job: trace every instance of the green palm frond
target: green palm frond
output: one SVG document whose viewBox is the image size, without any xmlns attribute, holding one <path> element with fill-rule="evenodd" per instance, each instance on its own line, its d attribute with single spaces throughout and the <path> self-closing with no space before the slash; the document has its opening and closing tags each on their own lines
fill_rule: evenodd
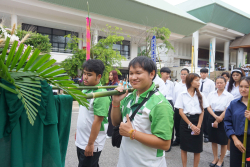
<svg viewBox="0 0 250 167">
<path fill-rule="evenodd" d="M 46 80 L 50 84 L 60 88 L 66 92 L 79 102 L 79 104 L 88 107 L 88 102 L 85 97 L 86 95 L 79 90 L 73 88 L 78 88 L 74 84 L 74 82 L 69 80 L 69 77 L 59 65 L 51 66 L 57 61 L 53 59 L 49 60 L 51 56 L 48 54 L 43 55 L 39 55 L 40 51 L 36 49 L 28 61 L 27 61 L 32 49 L 29 45 L 24 52 L 24 45 L 21 43 L 16 53 L 17 43 L 19 42 L 15 41 L 12 45 L 8 55 L 7 51 L 9 47 L 9 43 L 10 39 L 7 37 L 3 51 L 0 57 L 0 78 L 1 78 L 15 86 L 15 88 L 12 88 L 0 82 L 0 87 L 1 87 L 17 95 L 17 96 L 22 102 L 26 111 L 27 117 L 33 126 L 38 112 L 37 108 L 40 104 L 41 98 L 41 82 L 39 81 Z"/>
</svg>

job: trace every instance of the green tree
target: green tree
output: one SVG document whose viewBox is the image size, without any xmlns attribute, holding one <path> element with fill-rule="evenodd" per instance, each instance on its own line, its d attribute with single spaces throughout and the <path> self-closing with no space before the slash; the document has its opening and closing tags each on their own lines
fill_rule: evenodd
<svg viewBox="0 0 250 167">
<path fill-rule="evenodd" d="M 138 56 L 146 56 L 151 57 L 151 40 L 154 35 L 156 36 L 157 41 L 161 40 L 161 43 L 158 43 L 157 48 L 158 49 L 166 48 L 167 50 L 166 55 L 169 50 L 174 50 L 174 48 L 168 40 L 170 36 L 171 32 L 168 28 L 162 27 L 163 28 L 154 27 L 146 31 L 145 41 L 146 45 L 145 49 L 142 50 L 138 52 Z M 158 52 L 158 57 L 160 61 L 159 54 L 159 50 Z"/>
<path fill-rule="evenodd" d="M 126 59 L 122 56 L 121 56 L 119 52 L 112 49 L 114 44 L 118 43 L 122 43 L 124 39 L 124 37 L 120 35 L 122 29 L 117 27 L 112 27 L 107 25 L 107 28 L 103 30 L 107 37 L 99 40 L 97 44 L 93 45 L 92 43 L 91 52 L 90 50 L 91 59 L 97 59 L 101 60 L 104 64 L 105 66 L 105 70 L 103 74 L 103 76 L 101 80 L 102 84 L 106 84 L 108 81 L 109 73 L 111 70 L 115 70 L 120 74 L 121 74 L 119 70 L 120 69 L 114 68 L 114 66 L 119 67 L 121 66 L 121 61 Z M 68 43 L 67 46 L 68 49 L 72 49 L 73 55 L 73 56 L 63 61 L 61 65 L 70 76 L 74 76 L 77 75 L 77 69 L 81 70 L 81 76 L 83 72 L 82 65 L 86 60 L 86 50 L 84 49 L 78 49 L 78 44 L 81 39 L 76 37 L 71 37 L 70 35 L 66 37 L 71 38 Z"/>
<path fill-rule="evenodd" d="M 38 49 L 43 53 L 50 53 L 51 49 L 51 45 L 50 40 L 48 36 L 49 35 L 43 35 L 39 33 L 29 31 L 21 30 L 19 27 L 16 31 L 16 36 L 20 37 L 19 38 L 19 39 L 23 39 L 24 38 L 26 34 L 30 34 L 29 38 L 23 43 L 27 45 L 33 46 L 33 50 Z"/>
</svg>

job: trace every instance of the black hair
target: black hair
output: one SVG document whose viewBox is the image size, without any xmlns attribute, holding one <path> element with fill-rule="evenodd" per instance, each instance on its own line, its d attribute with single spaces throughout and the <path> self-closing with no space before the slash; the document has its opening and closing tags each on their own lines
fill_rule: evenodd
<svg viewBox="0 0 250 167">
<path fill-rule="evenodd" d="M 222 79 L 226 82 L 224 83 L 227 83 L 226 79 L 222 76 L 218 76 L 215 80 L 216 83 L 217 79 Z"/>
<path fill-rule="evenodd" d="M 171 71 L 168 67 L 164 67 L 160 69 L 160 73 L 164 72 L 169 73 L 171 73 Z"/>
<path fill-rule="evenodd" d="M 157 67 L 155 63 L 154 64 L 153 60 L 148 57 L 144 56 L 139 56 L 130 61 L 128 68 L 129 70 L 131 66 L 134 68 L 138 65 L 142 68 L 149 73 L 153 72 L 154 70 L 155 72 L 155 74 L 153 79 L 153 81 L 156 76 L 157 72 Z"/>
<path fill-rule="evenodd" d="M 178 79 L 175 79 L 176 82 Z"/>
<path fill-rule="evenodd" d="M 240 81 L 240 84 L 244 79 L 249 85 L 250 83 L 250 76 L 246 76 L 248 77 L 242 77 Z"/>
<path fill-rule="evenodd" d="M 96 74 L 97 77 L 100 73 L 102 77 L 103 73 L 104 69 L 105 71 L 105 67 L 102 61 L 97 59 L 90 59 L 86 61 L 83 63 L 83 69 L 90 72 L 95 72 Z"/>
<path fill-rule="evenodd" d="M 208 73 L 208 69 L 206 68 L 202 68 L 201 70 L 200 68 L 200 73 Z"/>
<path fill-rule="evenodd" d="M 223 72 L 221 75 L 221 76 L 226 75 L 229 79 L 230 75 L 228 72 Z"/>
<path fill-rule="evenodd" d="M 235 80 L 234 82 L 232 75 L 233 77 L 233 73 L 235 73 L 235 72 L 240 74 L 241 76 L 241 78 L 245 76 L 244 70 L 240 68 L 236 68 L 233 70 L 239 70 L 242 72 L 237 71 L 233 71 L 231 74 L 228 86 L 228 90 L 226 91 L 231 92 L 232 91 L 233 85 L 235 82 Z"/>
<path fill-rule="evenodd" d="M 181 72 L 185 70 L 186 70 L 188 74 L 189 72 L 190 71 L 186 68 L 183 68 L 181 71 Z"/>
</svg>

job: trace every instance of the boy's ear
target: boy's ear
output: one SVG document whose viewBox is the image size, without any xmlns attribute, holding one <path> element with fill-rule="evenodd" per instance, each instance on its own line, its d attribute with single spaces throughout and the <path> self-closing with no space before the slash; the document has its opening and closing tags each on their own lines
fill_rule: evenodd
<svg viewBox="0 0 250 167">
<path fill-rule="evenodd" d="M 155 70 L 154 70 L 150 73 L 150 77 L 153 81 L 153 79 L 155 75 Z"/>
<path fill-rule="evenodd" d="M 100 80 L 102 76 L 103 75 L 99 74 L 97 75 L 97 79 L 99 79 Z"/>
</svg>

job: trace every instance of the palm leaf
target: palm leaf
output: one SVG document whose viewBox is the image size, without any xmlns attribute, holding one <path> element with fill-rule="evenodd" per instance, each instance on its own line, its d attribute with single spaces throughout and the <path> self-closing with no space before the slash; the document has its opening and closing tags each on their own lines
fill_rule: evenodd
<svg viewBox="0 0 250 167">
<path fill-rule="evenodd" d="M 5 59 L 5 58 L 9 45 L 10 38 L 7 38 L 5 42 L 5 46 L 2 52 L 1 58 L 4 63 Z"/>
<path fill-rule="evenodd" d="M 6 65 L 8 68 L 12 60 L 17 46 L 18 42 L 16 41 L 15 41 L 12 46 L 10 51 L 6 62 Z"/>
<path fill-rule="evenodd" d="M 70 79 L 62 68 L 58 65 L 50 67 L 57 61 L 53 59 L 49 60 L 51 56 L 47 54 L 42 56 L 39 56 L 40 51 L 37 48 L 27 62 L 27 59 L 30 54 L 32 48 L 29 45 L 23 54 L 24 45 L 22 43 L 19 48 L 15 55 L 15 53 L 17 42 L 15 41 L 12 46 L 8 55 L 7 60 L 5 65 L 4 63 L 7 51 L 9 47 L 9 38 L 7 38 L 6 43 L 1 56 L 0 63 L 0 77 L 14 85 L 16 89 L 13 89 L 4 84 L 0 83 L 0 87 L 1 87 L 17 95 L 17 96 L 21 101 L 26 111 L 26 113 L 30 123 L 33 125 L 37 115 L 38 110 L 36 108 L 40 105 L 41 99 L 41 82 L 39 81 L 46 80 L 50 84 L 60 88 L 66 92 L 79 102 L 79 104 L 88 107 L 88 101 L 83 97 L 87 96 L 80 91 L 73 88 L 77 88 Z M 10 65 L 10 71 L 7 70 Z M 12 70 L 16 68 L 13 72 Z"/>
</svg>

